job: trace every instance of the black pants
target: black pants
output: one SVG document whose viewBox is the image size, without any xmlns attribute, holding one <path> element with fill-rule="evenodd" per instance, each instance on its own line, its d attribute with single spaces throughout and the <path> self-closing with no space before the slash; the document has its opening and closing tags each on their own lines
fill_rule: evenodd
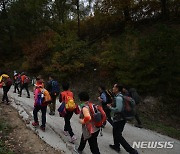
<svg viewBox="0 0 180 154">
<path fill-rule="evenodd" d="M 111 111 L 108 107 L 103 105 L 104 106 L 102 106 L 104 111 L 105 111 L 107 117 L 107 121 L 111 124 L 111 127 L 113 125 L 113 121 L 111 117 Z M 106 121 L 105 124 L 103 125 L 106 125 Z"/>
<path fill-rule="evenodd" d="M 7 94 L 10 89 L 11 86 L 3 86 L 3 96 L 2 101 L 6 100 L 7 104 L 9 102 L 8 95 Z"/>
<path fill-rule="evenodd" d="M 41 110 L 42 114 L 42 127 L 45 127 L 46 121 L 46 116 L 47 106 L 35 106 L 33 112 L 34 118 L 34 122 L 38 122 L 38 111 Z"/>
<path fill-rule="evenodd" d="M 28 84 L 23 84 L 21 85 L 20 94 L 19 93 L 20 97 L 22 94 L 22 90 L 25 88 L 27 92 L 27 95 L 30 96 L 30 94 L 28 88 Z"/>
<path fill-rule="evenodd" d="M 142 125 L 142 124 L 139 117 L 138 110 L 138 105 L 136 105 L 136 109 L 135 118 L 138 124 L 138 125 Z"/>
<path fill-rule="evenodd" d="M 97 137 L 99 133 L 99 131 L 98 131 L 94 133 L 93 133 L 91 137 L 89 139 L 85 140 L 84 139 L 83 135 L 82 133 L 80 144 L 78 148 L 79 151 L 83 151 L 86 145 L 87 140 L 88 141 L 90 148 L 90 149 L 92 153 L 93 154 L 100 154 L 97 141 Z"/>
<path fill-rule="evenodd" d="M 19 84 L 15 83 L 14 84 L 14 93 L 15 91 L 15 94 L 17 89 L 18 93 L 20 92 L 19 87 L 18 88 Z"/>
<path fill-rule="evenodd" d="M 56 97 L 58 96 L 54 95 L 51 95 L 51 99 L 52 99 L 51 103 L 49 104 L 50 110 L 50 112 L 55 112 L 56 102 Z"/>
<path fill-rule="evenodd" d="M 67 111 L 66 110 L 66 114 L 64 118 L 65 123 L 64 127 L 64 131 L 68 131 L 68 133 L 70 134 L 71 138 L 74 134 L 71 127 L 70 120 L 72 118 L 73 112 Z"/>
<path fill-rule="evenodd" d="M 126 121 L 124 120 L 116 122 L 113 123 L 113 135 L 114 143 L 115 147 L 120 148 L 120 143 L 126 151 L 130 153 L 131 152 L 135 150 L 127 143 L 127 142 L 122 135 L 122 131 L 123 132 Z"/>
</svg>

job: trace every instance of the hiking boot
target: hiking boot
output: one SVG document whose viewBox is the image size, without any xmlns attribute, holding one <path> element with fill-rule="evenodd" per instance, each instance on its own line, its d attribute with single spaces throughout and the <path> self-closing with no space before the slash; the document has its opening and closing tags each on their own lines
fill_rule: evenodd
<svg viewBox="0 0 180 154">
<path fill-rule="evenodd" d="M 120 148 L 119 148 L 114 145 L 109 145 L 109 147 L 119 153 L 120 152 Z"/>
<path fill-rule="evenodd" d="M 69 135 L 68 131 L 63 131 L 64 135 L 67 136 Z"/>
<path fill-rule="evenodd" d="M 53 111 L 48 114 L 50 115 L 55 115 L 55 111 L 54 113 Z"/>
<path fill-rule="evenodd" d="M 70 143 L 74 143 L 75 139 L 76 140 L 78 139 L 74 136 L 76 135 L 73 135 L 70 140 Z"/>
<path fill-rule="evenodd" d="M 9 105 L 10 103 L 11 102 L 6 102 L 6 105 Z"/>
<path fill-rule="evenodd" d="M 82 154 L 82 151 L 79 150 L 77 146 L 74 146 L 74 151 L 78 154 Z"/>
<path fill-rule="evenodd" d="M 128 154 L 139 154 L 137 150 L 134 149 L 133 151 Z"/>
<path fill-rule="evenodd" d="M 134 126 L 139 128 L 143 128 L 143 126 L 139 124 L 135 124 Z"/>
<path fill-rule="evenodd" d="M 40 125 L 40 129 L 44 132 L 45 132 L 45 127 L 41 126 Z"/>
<path fill-rule="evenodd" d="M 32 124 L 34 127 L 39 126 L 39 122 L 33 122 Z"/>
</svg>

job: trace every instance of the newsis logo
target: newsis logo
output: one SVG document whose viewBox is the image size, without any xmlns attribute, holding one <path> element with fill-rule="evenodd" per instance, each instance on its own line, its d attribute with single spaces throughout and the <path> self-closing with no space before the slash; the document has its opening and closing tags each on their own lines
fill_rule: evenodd
<svg viewBox="0 0 180 154">
<path fill-rule="evenodd" d="M 164 149 L 162 148 L 167 149 L 172 149 L 174 145 L 174 142 L 172 141 L 140 141 L 138 142 L 133 142 L 133 148 L 137 148 L 146 149 L 146 148 L 151 149 L 157 149 L 155 148 L 160 149 Z"/>
</svg>

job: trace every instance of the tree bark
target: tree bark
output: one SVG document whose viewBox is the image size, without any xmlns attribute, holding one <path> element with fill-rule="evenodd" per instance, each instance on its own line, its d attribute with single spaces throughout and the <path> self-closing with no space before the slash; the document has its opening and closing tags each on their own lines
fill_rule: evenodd
<svg viewBox="0 0 180 154">
<path fill-rule="evenodd" d="M 78 29 L 78 36 L 80 36 L 80 17 L 79 4 L 79 0 L 77 0 L 77 15 Z"/>
<path fill-rule="evenodd" d="M 168 17 L 168 13 L 167 0 L 161 0 L 161 11 L 162 17 L 163 19 L 167 19 Z"/>
</svg>

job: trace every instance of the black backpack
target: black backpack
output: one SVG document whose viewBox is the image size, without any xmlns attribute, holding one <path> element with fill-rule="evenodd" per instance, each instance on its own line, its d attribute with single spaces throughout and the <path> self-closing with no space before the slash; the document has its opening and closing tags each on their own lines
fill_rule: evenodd
<svg viewBox="0 0 180 154">
<path fill-rule="evenodd" d="M 134 100 L 136 104 L 139 104 L 141 101 L 141 99 L 138 93 L 136 92 L 138 91 L 134 88 L 130 88 L 129 91 L 130 98 L 131 96 Z"/>
</svg>

